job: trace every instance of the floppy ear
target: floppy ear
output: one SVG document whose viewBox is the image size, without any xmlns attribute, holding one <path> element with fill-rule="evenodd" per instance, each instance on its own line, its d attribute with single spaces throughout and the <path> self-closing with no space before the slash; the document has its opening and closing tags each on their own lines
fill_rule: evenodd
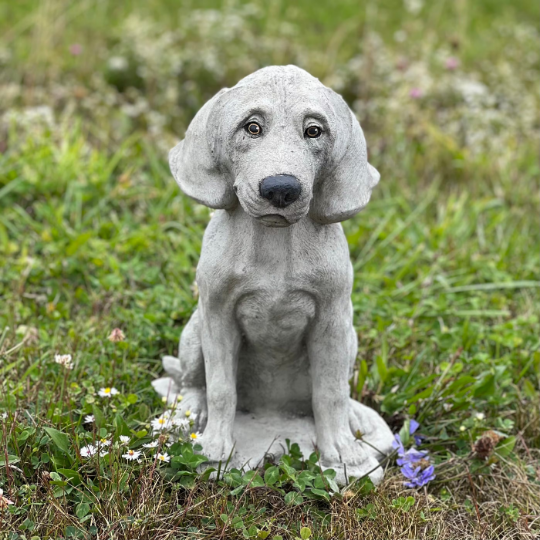
<svg viewBox="0 0 540 540">
<path fill-rule="evenodd" d="M 237 201 L 229 174 L 225 167 L 220 164 L 220 151 L 223 140 L 221 132 L 221 124 L 219 116 L 222 106 L 220 102 L 229 89 L 223 89 L 203 106 L 193 119 L 189 126 L 184 139 L 169 152 L 169 163 L 172 174 L 182 191 L 198 202 L 206 206 L 217 209 L 225 209 L 234 207 Z"/>
<path fill-rule="evenodd" d="M 331 156 L 328 165 L 319 176 L 314 186 L 312 201 L 309 214 L 312 219 L 322 224 L 328 224 L 343 221 L 353 216 L 366 206 L 369 201 L 373 187 L 379 182 L 380 175 L 376 169 L 368 163 L 366 142 L 360 124 L 344 100 L 337 94 L 329 89 L 325 89 L 327 102 L 334 114 L 333 128 L 335 132 L 335 140 Z"/>
</svg>

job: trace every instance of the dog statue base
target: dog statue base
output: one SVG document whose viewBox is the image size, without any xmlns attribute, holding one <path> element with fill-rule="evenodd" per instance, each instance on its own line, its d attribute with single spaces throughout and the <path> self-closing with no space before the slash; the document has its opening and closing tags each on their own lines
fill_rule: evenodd
<svg viewBox="0 0 540 540">
<path fill-rule="evenodd" d="M 276 462 L 287 450 L 287 439 L 292 443 L 298 443 L 305 460 L 316 450 L 315 445 L 316 437 L 314 419 L 309 416 L 296 416 L 274 412 L 260 413 L 248 413 L 237 411 L 233 428 L 233 435 L 235 442 L 235 450 L 227 469 L 236 468 L 242 470 L 256 469 L 266 461 Z M 361 466 L 354 468 L 339 466 L 326 467 L 322 465 L 323 470 L 332 467 L 336 472 L 336 482 L 341 485 L 346 485 L 353 478 L 360 478 L 368 475 L 375 485 L 381 482 L 384 474 L 384 466 L 379 464 L 392 450 L 393 435 L 385 422 L 374 410 L 352 399 L 349 406 L 357 412 L 356 418 L 363 442 L 357 441 L 370 457 Z M 180 390 L 171 377 L 163 377 L 153 381 L 152 385 L 159 395 L 166 398 L 170 405 L 175 405 Z M 214 462 L 206 466 L 217 466 Z"/>
</svg>

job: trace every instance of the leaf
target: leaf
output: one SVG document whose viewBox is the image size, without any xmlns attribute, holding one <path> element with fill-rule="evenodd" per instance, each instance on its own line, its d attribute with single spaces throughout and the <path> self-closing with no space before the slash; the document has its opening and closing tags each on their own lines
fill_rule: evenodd
<svg viewBox="0 0 540 540">
<path fill-rule="evenodd" d="M 47 433 L 51 438 L 55 445 L 64 453 L 69 454 L 69 440 L 68 436 L 64 433 L 60 431 L 53 428 L 44 428 Z"/>
<path fill-rule="evenodd" d="M 9 455 L 7 456 L 8 460 L 9 465 L 10 464 L 14 464 L 19 462 L 20 460 L 17 456 L 13 455 Z M 6 455 L 2 455 L 0 458 L 0 467 L 2 467 L 6 465 L 5 456 Z"/>
<path fill-rule="evenodd" d="M 86 516 L 90 511 L 90 505 L 87 503 L 83 502 L 83 503 L 78 504 L 76 508 L 76 512 L 75 512 L 78 518 L 80 519 Z"/>
<path fill-rule="evenodd" d="M 65 476 L 70 483 L 75 486 L 81 484 L 82 481 L 78 472 L 70 469 L 59 468 L 58 470 L 57 468 L 58 473 L 59 473 Z"/>
<path fill-rule="evenodd" d="M 307 540 L 311 535 L 311 529 L 307 527 L 302 527 L 300 530 L 300 536 L 302 540 Z"/>
<path fill-rule="evenodd" d="M 376 359 L 377 371 L 380 379 L 383 384 L 386 380 L 388 375 L 388 370 L 383 357 L 381 356 L 377 356 Z"/>
<path fill-rule="evenodd" d="M 122 417 L 121 418 L 120 414 L 116 414 L 115 418 L 114 419 L 114 425 L 116 429 L 116 435 L 118 436 L 122 435 L 129 436 L 131 435 L 131 431 L 129 427 Z"/>
<path fill-rule="evenodd" d="M 368 375 L 368 366 L 366 360 L 362 359 L 360 363 L 357 382 L 356 389 L 357 396 L 362 396 L 362 392 Z"/>
<path fill-rule="evenodd" d="M 100 408 L 96 405 L 94 404 L 92 408 L 93 414 L 95 418 L 95 423 L 98 428 L 100 428 L 104 427 L 105 423 L 105 418 L 103 413 Z"/>
<path fill-rule="evenodd" d="M 495 449 L 495 453 L 500 457 L 504 458 L 511 454 L 515 446 L 516 442 L 516 436 L 509 436 L 498 443 Z"/>
<path fill-rule="evenodd" d="M 280 473 L 279 469 L 275 466 L 271 466 L 265 471 L 264 480 L 267 486 L 271 486 L 275 484 L 279 479 Z"/>
<path fill-rule="evenodd" d="M 330 496 L 328 492 L 321 489 L 313 488 L 309 491 L 318 498 L 321 498 L 328 501 L 330 498 Z"/>
<path fill-rule="evenodd" d="M 245 473 L 242 480 L 245 485 L 249 485 L 251 487 L 261 487 L 265 486 L 264 481 L 257 471 L 253 470 Z"/>
<path fill-rule="evenodd" d="M 297 505 L 302 503 L 304 499 L 302 495 L 296 491 L 292 491 L 292 492 L 287 493 L 284 499 L 286 504 L 289 505 Z"/>
</svg>

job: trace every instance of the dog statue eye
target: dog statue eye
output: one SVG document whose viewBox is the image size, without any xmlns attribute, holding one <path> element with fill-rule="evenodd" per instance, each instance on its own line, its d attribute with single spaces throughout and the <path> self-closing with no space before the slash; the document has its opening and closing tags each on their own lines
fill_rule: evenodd
<svg viewBox="0 0 540 540">
<path fill-rule="evenodd" d="M 322 130 L 320 127 L 316 126 L 309 126 L 305 131 L 305 135 L 309 138 L 318 138 L 322 134 Z"/>
<path fill-rule="evenodd" d="M 261 126 L 258 123 L 254 122 L 249 122 L 245 127 L 246 131 L 251 135 L 257 136 L 262 134 L 262 130 Z"/>
</svg>

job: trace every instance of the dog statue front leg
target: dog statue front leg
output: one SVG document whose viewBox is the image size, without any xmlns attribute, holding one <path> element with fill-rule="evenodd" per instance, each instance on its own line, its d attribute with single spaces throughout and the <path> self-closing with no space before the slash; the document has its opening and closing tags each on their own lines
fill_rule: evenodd
<svg viewBox="0 0 540 540">
<path fill-rule="evenodd" d="M 233 450 L 233 426 L 235 417 L 237 401 L 236 379 L 237 361 L 241 338 L 232 313 L 224 313 L 222 309 L 211 313 L 205 312 L 201 313 L 201 339 L 205 366 L 206 382 L 207 414 L 207 424 L 200 441 L 203 448 L 202 453 L 213 462 L 226 461 Z"/>
<path fill-rule="evenodd" d="M 353 345 L 357 340 L 351 339 L 351 332 L 355 332 L 351 322 L 352 315 L 350 305 L 344 302 L 330 307 L 312 329 L 308 339 L 308 351 L 310 362 L 312 382 L 312 402 L 317 438 L 317 445 L 321 455 L 321 462 L 324 467 L 347 467 L 348 472 L 365 467 L 369 462 L 378 463 L 366 451 L 363 445 L 354 437 L 349 424 L 350 404 L 348 379 L 351 362 L 356 355 Z"/>
</svg>

